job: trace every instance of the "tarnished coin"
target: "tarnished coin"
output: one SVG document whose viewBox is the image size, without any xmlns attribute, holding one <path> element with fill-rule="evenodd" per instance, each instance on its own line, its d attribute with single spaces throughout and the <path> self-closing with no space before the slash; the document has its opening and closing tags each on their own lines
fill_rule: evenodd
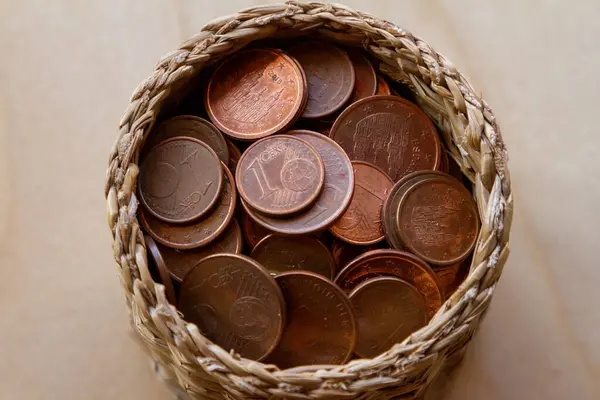
<svg viewBox="0 0 600 400">
<path fill-rule="evenodd" d="M 306 83 L 301 70 L 293 59 L 281 51 L 266 49 L 252 49 L 237 53 L 224 61 L 215 72 L 209 83 L 205 102 L 208 115 L 211 120 L 220 130 L 234 138 L 242 140 L 255 140 L 282 131 L 292 124 L 300 115 L 305 98 Z"/>
<path fill-rule="evenodd" d="M 377 167 L 369 163 L 361 161 L 352 161 L 355 181 L 354 195 L 348 208 L 341 218 L 330 228 L 330 232 L 340 239 L 352 244 L 361 245 L 368 245 L 384 240 L 384 234 L 381 217 L 383 204 L 394 184 L 387 174 Z"/>
<path fill-rule="evenodd" d="M 331 114 L 339 110 L 351 97 L 355 83 L 355 72 L 349 57 L 344 51 L 329 43 L 320 41 L 306 41 L 289 49 L 289 53 L 299 62 L 307 77 L 308 95 L 308 101 L 302 115 L 305 118 L 320 118 Z"/>
<path fill-rule="evenodd" d="M 175 292 L 171 279 L 162 254 L 154 240 L 149 235 L 144 235 L 144 239 L 146 247 L 151 257 L 147 259 L 151 262 L 149 266 L 156 270 L 160 279 L 158 283 L 162 283 L 165 288 L 165 294 L 168 301 L 175 306 L 177 303 Z"/>
<path fill-rule="evenodd" d="M 382 76 L 378 74 L 377 77 L 377 88 L 376 95 L 388 95 L 386 96 L 392 95 L 392 93 L 389 85 L 386 80 Z"/>
<path fill-rule="evenodd" d="M 292 214 L 304 209 L 312 204 L 319 195 L 323 187 L 324 181 L 324 166 L 321 158 L 313 146 L 298 138 L 287 135 L 276 135 L 259 141 L 250 146 L 242 155 L 236 171 L 236 183 L 240 196 L 254 209 L 264 214 L 279 216 Z"/>
<path fill-rule="evenodd" d="M 215 254 L 201 260 L 186 276 L 182 283 L 179 301 L 179 308 L 187 321 L 195 323 L 205 336 L 228 351 L 232 349 L 243 357 L 255 360 L 261 360 L 270 353 L 279 341 L 285 322 L 285 305 L 281 291 L 276 282 L 260 264 L 246 256 L 230 254 Z"/>
<path fill-rule="evenodd" d="M 322 276 L 314 273 L 303 271 L 281 273 L 275 279 L 280 286 L 285 300 L 287 322 L 281 339 L 275 349 L 267 359 L 267 363 L 273 363 L 283 369 L 300 365 L 323 364 L 341 364 L 347 361 L 351 356 L 356 343 L 357 329 L 351 305 L 347 297 L 338 287 Z"/>
<path fill-rule="evenodd" d="M 331 245 L 331 253 L 333 258 L 336 265 L 336 274 L 340 271 L 351 261 L 360 255 L 365 253 L 369 251 L 375 250 L 381 247 L 379 243 L 374 245 L 366 246 L 361 246 L 353 245 L 338 239 L 334 239 Z"/>
<path fill-rule="evenodd" d="M 426 324 L 428 320 L 425 301 L 416 288 L 405 281 L 394 277 L 377 277 L 366 281 L 358 285 L 349 295 L 356 317 L 358 328 L 358 338 L 355 351 L 359 356 L 367 358 L 375 357 L 391 348 L 394 344 L 402 342 L 406 337 Z"/>
<path fill-rule="evenodd" d="M 236 171 L 237 165 L 240 159 L 242 154 L 240 150 L 231 140 L 225 138 L 227 146 L 229 155 L 229 161 L 228 165 L 231 171 Z"/>
<path fill-rule="evenodd" d="M 445 299 L 449 298 L 456 290 L 468 275 L 470 264 L 470 258 L 467 258 L 465 261 L 448 266 L 435 268 L 435 272 L 438 277 L 443 294 L 444 292 Z"/>
<path fill-rule="evenodd" d="M 300 214 L 284 219 L 271 217 L 253 210 L 242 201 L 244 208 L 254 221 L 272 231 L 289 235 L 301 235 L 321 231 L 332 225 L 347 208 L 351 200 L 354 188 L 354 177 L 350 161 L 344 151 L 335 142 L 319 133 L 308 131 L 297 131 L 287 132 L 293 136 L 304 140 L 314 147 L 322 159 L 325 170 L 325 178 L 323 190 L 312 206 Z"/>
<path fill-rule="evenodd" d="M 330 132 L 330 137 L 336 141 L 347 152 L 350 159 L 365 161 L 375 164 L 384 171 L 395 181 L 412 172 L 422 170 L 433 170 L 438 168 L 441 150 L 439 138 L 436 129 L 425 113 L 412 103 L 400 97 L 394 96 L 373 96 L 357 101 L 344 110 L 336 120 Z"/>
<path fill-rule="evenodd" d="M 272 234 L 262 239 L 253 249 L 250 257 L 256 260 L 273 274 L 276 275 L 285 272 L 299 270 L 310 271 L 322 275 L 329 279 L 333 278 L 335 267 L 334 261 L 328 249 L 316 238 L 309 236 L 301 236 L 297 237 Z"/>
<path fill-rule="evenodd" d="M 141 166 L 140 173 L 139 188 L 140 200 L 151 214 L 160 219 L 169 223 L 178 224 L 190 222 L 206 214 L 217 201 L 222 188 L 223 178 L 223 170 L 220 162 L 215 152 L 206 144 L 196 139 L 185 137 L 175 137 L 166 140 L 151 149 Z"/>
<path fill-rule="evenodd" d="M 176 250 L 160 244 L 158 246 L 162 254 L 167 269 L 172 279 L 177 282 L 181 282 L 189 270 L 198 262 L 202 259 L 210 255 L 218 253 L 225 253 L 240 254 L 242 251 L 242 234 L 238 223 L 234 220 L 220 236 L 206 246 L 188 250 Z"/>
<path fill-rule="evenodd" d="M 425 300 L 428 318 L 432 317 L 443 304 L 443 295 L 436 274 L 426 262 L 414 255 L 404 251 L 389 249 L 381 249 L 365 253 L 348 264 L 337 276 L 334 281 L 338 285 L 344 290 L 349 292 L 366 280 L 380 276 L 390 276 L 402 279 L 415 287 Z"/>
<path fill-rule="evenodd" d="M 149 150 L 159 143 L 167 139 L 174 137 L 189 137 L 200 140 L 213 149 L 221 161 L 227 165 L 229 161 L 229 151 L 225 139 L 218 129 L 210 122 L 202 118 L 191 115 L 181 115 L 169 119 L 161 123 L 152 131 L 145 144 L 144 148 Z"/>
<path fill-rule="evenodd" d="M 351 100 L 352 103 L 364 98 L 375 95 L 377 90 L 377 76 L 371 63 L 365 55 L 360 49 L 352 48 L 348 48 L 347 51 L 349 57 L 353 65 L 355 73 L 355 85 Z"/>
<path fill-rule="evenodd" d="M 245 240 L 251 251 L 255 247 L 257 243 L 267 236 L 274 233 L 261 225 L 257 223 L 249 216 L 247 212 L 243 211 L 242 214 L 242 229 Z"/>
<path fill-rule="evenodd" d="M 227 167 L 222 166 L 224 173 L 224 182 L 218 205 L 213 209 L 209 215 L 199 220 L 187 225 L 176 225 L 165 223 L 147 212 L 143 209 L 140 209 L 140 218 L 141 222 L 148 234 L 160 243 L 166 246 L 178 249 L 191 249 L 207 245 L 214 240 L 225 230 L 232 218 L 234 213 L 236 202 L 236 192 L 233 177 Z"/>
<path fill-rule="evenodd" d="M 477 238 L 479 226 L 479 219 L 476 205 L 469 192 L 462 184 L 452 177 L 446 175 L 418 181 L 409 188 L 401 198 L 396 216 L 397 229 L 403 244 L 414 253 L 430 263 L 440 265 L 450 265 L 465 259 L 474 248 Z"/>
</svg>

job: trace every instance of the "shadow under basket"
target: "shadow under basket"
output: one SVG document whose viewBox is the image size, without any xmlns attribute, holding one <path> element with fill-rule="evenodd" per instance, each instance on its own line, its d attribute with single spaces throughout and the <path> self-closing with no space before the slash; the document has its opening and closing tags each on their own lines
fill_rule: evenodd
<svg viewBox="0 0 600 400">
<path fill-rule="evenodd" d="M 290 399 L 389 398 L 419 398 L 448 363 L 453 362 L 473 336 L 490 302 L 509 252 L 508 245 L 513 206 L 506 151 L 497 122 L 491 109 L 454 65 L 419 38 L 391 23 L 341 5 L 293 3 L 251 8 L 210 22 L 179 49 L 166 55 L 158 64 L 150 77 L 137 87 L 120 123 L 120 132 L 110 154 L 105 190 L 108 222 L 114 238 L 114 254 L 134 329 L 153 359 L 157 370 L 181 397 L 220 399 L 274 398 Z M 409 89 L 414 100 L 437 125 L 446 150 L 472 183 L 481 223 L 481 227 L 468 276 L 458 289 L 443 305 L 427 325 L 376 358 L 354 360 L 344 365 L 306 367 L 285 371 L 275 366 L 241 358 L 214 344 L 202 335 L 195 325 L 187 323 L 166 298 L 164 286 L 154 282 L 149 272 L 144 239 L 136 215 L 138 202 L 135 195 L 140 150 L 156 121 L 162 118 L 185 97 L 185 93 L 211 65 L 258 40 L 294 40 L 303 35 L 312 35 L 346 45 L 363 47 L 376 61 L 376 68 L 391 80 Z"/>
</svg>

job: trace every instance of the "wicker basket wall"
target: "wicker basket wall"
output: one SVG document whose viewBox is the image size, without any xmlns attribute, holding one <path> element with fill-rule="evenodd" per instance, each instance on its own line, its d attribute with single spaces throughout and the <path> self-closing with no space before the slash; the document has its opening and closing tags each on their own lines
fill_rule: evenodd
<svg viewBox="0 0 600 400">
<path fill-rule="evenodd" d="M 134 328 L 167 379 L 191 398 L 268 398 L 301 399 L 418 397 L 422 393 L 451 356 L 457 353 L 469 342 L 490 302 L 509 252 L 508 245 L 512 213 L 512 200 L 506 150 L 492 110 L 471 86 L 468 80 L 446 59 L 421 39 L 390 23 L 340 5 L 292 3 L 257 7 L 212 21 L 179 49 L 165 56 L 157 65 L 153 74 L 136 89 L 120 123 L 120 133 L 110 154 L 105 191 L 109 225 L 114 237 L 113 250 Z M 204 67 L 238 50 L 253 41 L 270 37 L 288 37 L 306 33 L 321 35 L 335 41 L 361 46 L 381 61 L 379 68 L 385 75 L 408 86 L 421 106 L 437 125 L 450 154 L 472 182 L 481 220 L 481 229 L 468 278 L 441 308 L 429 324 L 376 358 L 356 360 L 344 365 L 281 371 L 274 366 L 239 358 L 204 338 L 196 326 L 185 322 L 175 308 L 167 303 L 163 286 L 153 282 L 149 272 L 144 241 L 136 216 L 138 202 L 135 195 L 138 172 L 138 154 L 160 111 L 174 101 Z"/>
</svg>

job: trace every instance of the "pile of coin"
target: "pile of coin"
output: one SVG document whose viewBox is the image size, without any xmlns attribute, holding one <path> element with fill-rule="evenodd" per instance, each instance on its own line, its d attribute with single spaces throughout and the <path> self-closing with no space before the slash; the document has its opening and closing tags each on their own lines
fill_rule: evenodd
<svg viewBox="0 0 600 400">
<path fill-rule="evenodd" d="M 403 89 L 376 72 L 368 55 L 357 48 L 344 49 L 324 41 L 303 41 L 281 49 L 256 47 L 239 52 L 221 62 L 178 109 L 190 115 L 163 116 L 150 134 L 140 154 L 139 219 L 143 227 L 154 279 L 164 284 L 168 299 L 213 342 L 248 359 L 260 360 L 286 368 L 318 364 L 341 364 L 353 357 L 375 357 L 426 324 L 466 276 L 479 230 L 479 217 L 470 191 L 464 184 L 461 172 L 443 149 L 435 126 L 416 104 L 397 94 Z"/>
</svg>

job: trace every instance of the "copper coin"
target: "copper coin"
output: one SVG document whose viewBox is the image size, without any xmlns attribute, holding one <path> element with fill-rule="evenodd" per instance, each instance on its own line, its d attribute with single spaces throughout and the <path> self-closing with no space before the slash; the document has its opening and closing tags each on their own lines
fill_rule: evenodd
<svg viewBox="0 0 600 400">
<path fill-rule="evenodd" d="M 202 259 L 210 255 L 218 253 L 227 253 L 240 254 L 242 250 L 242 234 L 238 223 L 234 219 L 227 228 L 217 239 L 205 246 L 194 249 L 186 250 L 179 250 L 170 248 L 163 245 L 158 245 L 161 252 L 167 269 L 172 279 L 178 282 L 182 281 L 189 270 Z"/>
<path fill-rule="evenodd" d="M 389 249 L 382 249 L 368 252 L 358 257 L 347 265 L 337 276 L 333 281 L 346 291 L 350 291 L 366 280 L 380 276 L 390 276 L 402 279 L 415 287 L 425 300 L 428 318 L 432 318 L 443 303 L 443 295 L 436 274 L 426 262 L 414 255 L 404 251 Z"/>
<path fill-rule="evenodd" d="M 287 135 L 276 135 L 259 141 L 250 146 L 242 155 L 236 170 L 236 181 L 239 194 L 253 209 L 266 214 L 278 216 L 293 214 L 311 205 L 321 192 L 324 182 L 324 166 L 321 158 L 313 146 L 298 138 Z"/>
<path fill-rule="evenodd" d="M 329 251 L 318 239 L 308 236 L 301 236 L 297 237 L 272 234 L 262 239 L 253 249 L 250 257 L 256 260 L 273 274 L 276 275 L 285 272 L 299 270 L 310 271 L 322 275 L 329 279 L 333 278 L 335 267 L 334 261 Z"/>
<path fill-rule="evenodd" d="M 221 131 L 234 138 L 242 140 L 255 140 L 282 131 L 292 124 L 300 115 L 305 98 L 306 83 L 301 70 L 292 58 L 280 51 L 265 49 L 252 49 L 237 53 L 228 59 L 216 70 L 209 83 L 205 102 L 208 115 L 211 120 Z"/>
<path fill-rule="evenodd" d="M 378 74 L 377 77 L 377 88 L 376 95 L 388 95 L 386 96 L 392 95 L 392 93 L 389 85 L 386 80 L 382 76 Z"/>
<path fill-rule="evenodd" d="M 291 235 L 302 235 L 321 231 L 332 225 L 348 207 L 354 190 L 354 177 L 350 161 L 342 148 L 330 139 L 316 132 L 295 130 L 287 133 L 304 140 L 314 147 L 322 159 L 325 170 L 325 174 L 323 190 L 312 206 L 300 214 L 284 219 L 271 217 L 251 209 L 242 201 L 244 208 L 254 221 L 272 231 L 279 233 Z"/>
<path fill-rule="evenodd" d="M 341 364 L 347 361 L 351 356 L 356 343 L 357 330 L 352 308 L 348 298 L 338 287 L 322 276 L 314 273 L 303 271 L 281 273 L 275 279 L 280 286 L 285 299 L 287 323 L 279 343 L 266 361 L 275 364 L 283 369 L 300 365 L 321 364 Z"/>
<path fill-rule="evenodd" d="M 228 165 L 231 171 L 235 171 L 242 154 L 240 150 L 231 140 L 227 139 L 226 138 L 226 142 L 228 149 L 229 157 L 229 161 Z"/>
<path fill-rule="evenodd" d="M 405 249 L 405 246 L 402 242 L 397 225 L 396 220 L 397 211 L 402 197 L 406 191 L 411 185 L 420 180 L 432 177 L 441 176 L 445 176 L 444 173 L 436 171 L 417 171 L 406 176 L 397 182 L 395 183 L 383 205 L 382 210 L 382 218 L 385 235 L 388 243 L 393 247 L 397 249 Z"/>
<path fill-rule="evenodd" d="M 158 282 L 162 284 L 165 288 L 165 294 L 169 302 L 174 305 L 177 305 L 175 291 L 167 268 L 162 253 L 153 239 L 147 235 L 144 235 L 144 240 L 152 261 L 151 266 L 157 270 L 160 279 Z"/>
<path fill-rule="evenodd" d="M 414 171 L 437 169 L 440 161 L 440 142 L 436 129 L 425 113 L 412 103 L 399 97 L 393 96 L 374 96 L 357 101 L 347 108 L 336 120 L 330 132 L 330 137 L 340 144 L 351 159 L 365 161 L 375 164 L 383 170 L 395 181 Z"/>
<path fill-rule="evenodd" d="M 367 358 L 375 357 L 388 350 L 395 344 L 401 342 L 412 333 L 425 325 L 428 320 L 425 301 L 416 288 L 405 281 L 394 277 L 377 277 L 366 281 L 358 285 L 349 295 L 355 314 L 358 326 L 358 338 L 355 351 L 359 356 Z"/>
<path fill-rule="evenodd" d="M 368 246 L 361 246 L 353 245 L 338 239 L 334 239 L 331 245 L 331 253 L 333 258 L 336 265 L 336 272 L 340 271 L 351 261 L 360 255 L 373 250 L 380 248 L 379 244 Z"/>
<path fill-rule="evenodd" d="M 166 222 L 177 224 L 190 222 L 207 213 L 217 201 L 222 188 L 223 180 L 223 172 L 221 164 L 215 152 L 206 144 L 196 139 L 184 137 L 176 137 L 165 140 L 151 149 L 141 166 L 140 173 L 139 188 L 140 200 L 151 214 Z"/>
<path fill-rule="evenodd" d="M 289 53 L 298 60 L 307 77 L 308 99 L 302 118 L 320 118 L 331 114 L 342 108 L 352 95 L 355 83 L 355 72 L 349 57 L 344 51 L 333 45 L 326 42 L 316 41 L 306 41 L 289 49 Z"/>
<path fill-rule="evenodd" d="M 346 50 L 353 65 L 355 73 L 355 85 L 353 93 L 352 92 L 351 102 L 355 102 L 361 99 L 375 95 L 377 90 L 377 76 L 371 63 L 360 49 L 350 48 Z"/>
<path fill-rule="evenodd" d="M 242 212 L 242 227 L 244 238 L 251 251 L 255 247 L 257 243 L 267 236 L 273 233 L 269 230 L 255 222 L 248 214 L 247 212 Z"/>
<path fill-rule="evenodd" d="M 468 275 L 470 264 L 469 259 L 465 260 L 465 261 L 448 266 L 434 269 L 440 283 L 441 289 L 444 294 L 446 299 L 452 295 Z"/>
<path fill-rule="evenodd" d="M 280 339 L 285 321 L 285 305 L 282 293 L 276 282 L 262 266 L 255 261 L 243 255 L 225 254 L 215 254 L 201 260 L 186 276 L 182 283 L 179 301 L 179 308 L 188 322 L 195 323 L 207 338 L 227 350 L 233 350 L 243 357 L 255 360 L 261 360 L 272 351 Z"/>
<path fill-rule="evenodd" d="M 169 119 L 161 123 L 153 129 L 144 146 L 149 150 L 159 143 L 169 138 L 181 136 L 197 139 L 203 142 L 213 149 L 221 161 L 227 165 L 229 161 L 229 152 L 227 144 L 224 137 L 214 125 L 205 119 L 191 115 L 181 115 Z"/>
<path fill-rule="evenodd" d="M 374 165 L 361 161 L 352 161 L 355 181 L 354 195 L 348 208 L 339 220 L 329 229 L 338 238 L 352 244 L 367 245 L 378 242 L 384 239 L 384 234 L 381 217 L 383 204 L 394 184 L 386 173 Z"/>
<path fill-rule="evenodd" d="M 219 199 L 219 203 L 210 214 L 200 220 L 187 225 L 175 225 L 166 223 L 158 219 L 143 209 L 140 210 L 141 222 L 148 234 L 160 243 L 166 246 L 178 249 L 191 249 L 207 245 L 214 240 L 225 230 L 232 218 L 234 213 L 236 202 L 236 192 L 233 177 L 227 167 L 223 166 L 224 173 L 224 180 L 223 189 Z"/>
<path fill-rule="evenodd" d="M 410 187 L 402 197 L 399 204 L 396 219 L 397 227 L 402 242 L 414 253 L 432 264 L 445 265 L 453 264 L 465 259 L 473 249 L 476 243 L 479 226 L 477 207 L 468 190 L 459 181 L 447 175 L 419 181 Z"/>
</svg>

